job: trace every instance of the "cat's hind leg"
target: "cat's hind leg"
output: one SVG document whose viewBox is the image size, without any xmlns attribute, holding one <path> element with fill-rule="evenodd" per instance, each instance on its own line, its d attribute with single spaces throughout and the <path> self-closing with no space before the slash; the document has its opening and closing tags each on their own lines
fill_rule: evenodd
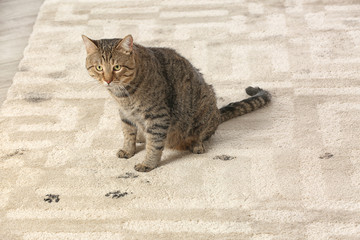
<svg viewBox="0 0 360 240">
<path fill-rule="evenodd" d="M 219 123 L 219 115 L 217 110 L 216 110 L 211 114 L 208 115 L 212 117 L 207 117 L 206 121 L 198 121 L 201 122 L 205 122 L 208 124 L 203 124 L 195 125 L 195 129 L 193 131 L 196 135 L 197 136 L 192 138 L 194 139 L 192 142 L 189 146 L 190 153 L 191 152 L 197 154 L 201 154 L 205 153 L 205 148 L 203 142 L 209 139 L 215 132 Z"/>
<path fill-rule="evenodd" d="M 191 145 L 189 150 L 193 153 L 196 154 L 201 154 L 205 153 L 205 149 L 202 141 L 197 141 L 195 142 Z"/>
</svg>

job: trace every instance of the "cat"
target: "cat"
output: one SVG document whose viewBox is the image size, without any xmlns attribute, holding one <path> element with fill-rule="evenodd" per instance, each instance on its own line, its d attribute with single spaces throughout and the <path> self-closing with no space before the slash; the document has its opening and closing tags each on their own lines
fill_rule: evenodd
<svg viewBox="0 0 360 240">
<path fill-rule="evenodd" d="M 166 48 L 144 47 L 133 42 L 133 38 L 130 34 L 122 39 L 109 39 L 93 40 L 83 35 L 82 37 L 87 51 L 86 65 L 89 75 L 104 85 L 112 96 L 118 102 L 124 138 L 123 146 L 117 153 L 118 158 L 130 158 L 135 155 L 137 138 L 146 140 L 146 155 L 144 161 L 134 167 L 136 171 L 147 172 L 157 167 L 160 161 L 164 147 L 182 150 L 189 150 L 194 153 L 200 154 L 205 152 L 203 143 L 213 135 L 219 124 L 230 119 L 253 111 L 268 104 L 272 98 L 270 93 L 257 87 L 246 87 L 246 93 L 252 97 L 240 101 L 231 103 L 219 109 L 217 107 L 215 94 L 212 86 L 206 83 L 201 73 L 185 58 L 172 49 Z"/>
</svg>

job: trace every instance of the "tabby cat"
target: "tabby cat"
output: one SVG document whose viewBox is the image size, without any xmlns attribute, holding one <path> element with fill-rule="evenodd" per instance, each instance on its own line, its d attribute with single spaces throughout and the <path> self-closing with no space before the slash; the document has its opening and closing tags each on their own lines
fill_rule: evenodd
<svg viewBox="0 0 360 240">
<path fill-rule="evenodd" d="M 259 88 L 248 87 L 245 92 L 252 97 L 233 103 L 219 109 L 217 108 L 215 94 L 213 88 L 205 82 L 201 73 L 186 59 L 180 55 L 173 49 L 146 47 L 133 43 L 133 37 L 129 35 L 122 39 L 109 39 L 93 40 L 83 35 L 82 37 L 87 50 L 86 67 L 90 75 L 104 85 L 118 103 L 124 137 L 124 144 L 117 154 L 118 158 L 131 158 L 135 154 L 137 138 L 146 140 L 146 157 L 142 163 L 135 165 L 135 170 L 142 172 L 147 172 L 155 168 L 159 163 L 164 147 L 182 150 L 189 150 L 194 153 L 200 154 L 205 152 L 203 142 L 213 135 L 219 124 L 232 118 L 254 111 L 270 102 L 271 96 L 268 92 Z"/>
</svg>

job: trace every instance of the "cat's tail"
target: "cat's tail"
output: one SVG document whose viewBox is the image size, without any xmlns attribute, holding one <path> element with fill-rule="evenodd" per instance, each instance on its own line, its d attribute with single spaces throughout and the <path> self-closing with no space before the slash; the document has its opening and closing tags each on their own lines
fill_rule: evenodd
<svg viewBox="0 0 360 240">
<path fill-rule="evenodd" d="M 269 103 L 271 100 L 271 94 L 268 92 L 258 87 L 247 87 L 245 91 L 246 91 L 247 94 L 252 96 L 241 101 L 231 103 L 221 108 L 220 107 L 221 118 L 221 122 L 224 122 L 235 117 L 243 115 L 249 113 L 262 107 Z"/>
</svg>

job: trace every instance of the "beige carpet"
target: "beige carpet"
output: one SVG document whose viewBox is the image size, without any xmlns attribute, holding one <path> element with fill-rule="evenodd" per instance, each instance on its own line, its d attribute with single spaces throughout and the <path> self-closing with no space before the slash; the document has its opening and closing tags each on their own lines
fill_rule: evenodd
<svg viewBox="0 0 360 240">
<path fill-rule="evenodd" d="M 0 218 L 0 239 L 48 240 L 187 239 L 300 239 L 318 240 L 331 239 L 351 240 L 360 239 L 360 17 L 360 5 L 350 0 L 278 0 L 256 1 L 238 0 L 154 1 L 46 0 L 42 7 L 23 59 L 1 111 L 0 126 Z M 245 97 L 244 88 L 250 85 L 263 87 L 273 93 L 273 103 L 257 112 L 224 123 L 206 145 L 207 151 L 203 156 L 166 150 L 160 167 L 149 173 L 138 173 L 133 170 L 135 163 L 141 162 L 145 154 L 144 147 L 139 145 L 139 153 L 130 160 L 118 160 L 115 155 L 122 142 L 121 127 L 114 100 L 88 76 L 84 66 L 85 52 L 81 38 L 81 33 L 96 38 L 122 37 L 131 32 L 136 41 L 146 46 L 162 46 L 175 48 L 201 69 L 207 80 L 216 89 L 219 106 Z"/>
</svg>

